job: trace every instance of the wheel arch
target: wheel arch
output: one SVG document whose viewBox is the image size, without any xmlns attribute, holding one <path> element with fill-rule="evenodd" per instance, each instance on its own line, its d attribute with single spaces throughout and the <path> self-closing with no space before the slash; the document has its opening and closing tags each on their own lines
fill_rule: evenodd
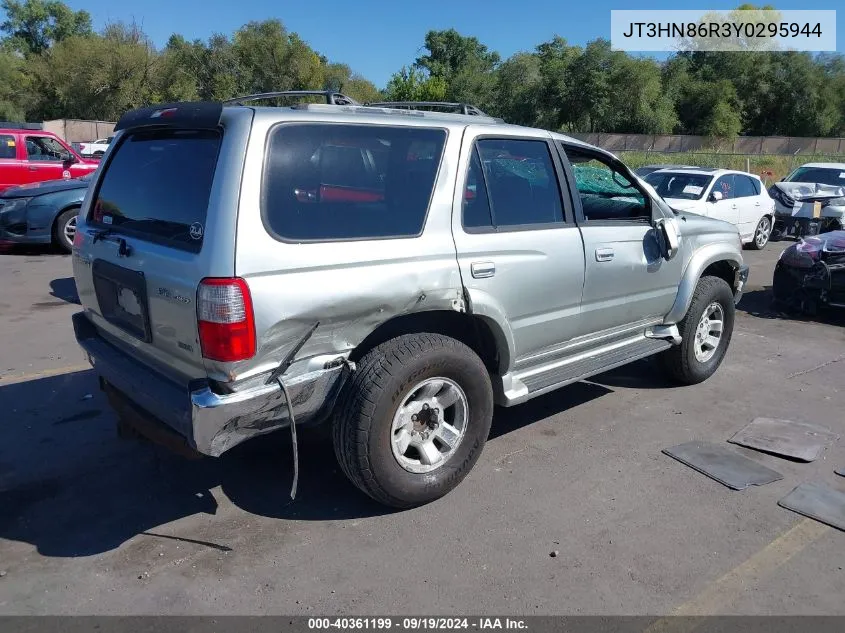
<svg viewBox="0 0 845 633">
<path fill-rule="evenodd" d="M 675 301 L 670 311 L 664 319 L 664 324 L 676 324 L 682 320 L 690 306 L 695 289 L 699 279 L 704 276 L 714 276 L 725 280 L 734 292 L 736 289 L 736 274 L 744 262 L 739 251 L 727 250 L 723 244 L 712 244 L 697 251 L 687 266 L 681 279 Z"/>
<path fill-rule="evenodd" d="M 348 358 L 354 362 L 358 361 L 368 352 L 380 344 L 398 336 L 425 332 L 441 334 L 459 340 L 475 351 L 492 374 L 498 374 L 511 362 L 504 335 L 494 322 L 481 316 L 450 310 L 433 310 L 395 316 L 381 324 L 355 347 Z"/>
</svg>

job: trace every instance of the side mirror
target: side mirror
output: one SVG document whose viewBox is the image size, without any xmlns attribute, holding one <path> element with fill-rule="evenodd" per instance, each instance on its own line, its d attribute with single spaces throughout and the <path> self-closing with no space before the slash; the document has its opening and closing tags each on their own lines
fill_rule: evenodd
<svg viewBox="0 0 845 633">
<path fill-rule="evenodd" d="M 660 218 L 655 222 L 655 228 L 658 234 L 663 252 L 663 257 L 668 261 L 674 258 L 679 249 L 679 233 L 674 219 Z"/>
<path fill-rule="evenodd" d="M 78 162 L 78 158 L 72 154 L 68 154 L 63 160 L 64 164 L 69 166 Z"/>
<path fill-rule="evenodd" d="M 717 202 L 723 199 L 723 194 L 719 191 L 712 191 L 709 197 L 709 201 L 713 202 Z"/>
</svg>

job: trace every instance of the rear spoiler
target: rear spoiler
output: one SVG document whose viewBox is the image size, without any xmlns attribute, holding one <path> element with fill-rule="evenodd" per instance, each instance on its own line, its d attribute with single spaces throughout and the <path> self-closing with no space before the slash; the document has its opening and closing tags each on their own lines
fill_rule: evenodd
<svg viewBox="0 0 845 633">
<path fill-rule="evenodd" d="M 157 128 L 198 129 L 216 129 L 219 125 L 223 107 L 221 103 L 209 102 L 178 102 L 176 103 L 160 104 L 129 111 L 122 115 L 114 128 L 115 133 L 122 130 L 153 127 Z"/>
</svg>

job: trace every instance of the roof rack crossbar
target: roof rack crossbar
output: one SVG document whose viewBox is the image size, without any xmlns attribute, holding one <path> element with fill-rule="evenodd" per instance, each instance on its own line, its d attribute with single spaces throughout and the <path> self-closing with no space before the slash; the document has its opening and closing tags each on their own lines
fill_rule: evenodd
<svg viewBox="0 0 845 633">
<path fill-rule="evenodd" d="M 475 106 L 466 103 L 452 102 L 424 101 L 385 101 L 381 102 L 369 102 L 364 105 L 374 107 L 399 108 L 415 109 L 422 108 L 440 108 L 453 110 L 457 110 L 460 114 L 482 116 L 489 116 Z"/>
<path fill-rule="evenodd" d="M 321 96 L 325 98 L 326 104 L 335 105 L 359 105 L 354 99 L 336 91 L 318 90 L 293 90 L 289 91 L 285 91 L 261 93 L 237 97 L 223 101 L 223 105 L 242 105 L 247 102 L 284 97 L 304 97 Z"/>
</svg>

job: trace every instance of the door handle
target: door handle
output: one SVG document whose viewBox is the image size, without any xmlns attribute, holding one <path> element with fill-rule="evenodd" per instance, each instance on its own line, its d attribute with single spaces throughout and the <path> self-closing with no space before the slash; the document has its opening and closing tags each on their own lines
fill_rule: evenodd
<svg viewBox="0 0 845 633">
<path fill-rule="evenodd" d="M 29 170 L 32 171 L 37 171 L 38 169 L 38 167 L 36 166 L 29 166 Z"/>
<path fill-rule="evenodd" d="M 756 203 L 755 201 L 755 206 L 761 206 L 761 204 L 758 200 Z"/>
<path fill-rule="evenodd" d="M 611 261 L 614 257 L 615 254 L 613 248 L 597 248 L 595 252 L 596 261 L 600 262 Z"/>
<path fill-rule="evenodd" d="M 471 271 L 472 277 L 477 279 L 484 278 L 489 278 L 495 276 L 495 264 L 492 262 L 473 262 L 471 265 Z"/>
<path fill-rule="evenodd" d="M 732 204 L 731 207 L 732 209 L 736 209 L 737 207 L 737 205 L 736 204 Z"/>
</svg>

